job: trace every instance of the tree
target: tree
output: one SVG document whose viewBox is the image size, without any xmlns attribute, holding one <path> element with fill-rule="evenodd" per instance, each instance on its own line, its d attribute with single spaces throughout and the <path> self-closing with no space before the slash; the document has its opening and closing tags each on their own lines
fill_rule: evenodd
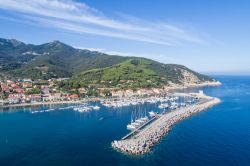
<svg viewBox="0 0 250 166">
<path fill-rule="evenodd" d="M 103 92 L 104 96 L 111 96 L 111 94 L 110 90 L 106 89 L 104 89 Z"/>
<path fill-rule="evenodd" d="M 88 96 L 93 96 L 97 97 L 98 96 L 98 92 L 94 89 L 89 89 L 86 94 Z"/>
<path fill-rule="evenodd" d="M 41 92 L 41 90 L 37 88 L 34 88 L 24 93 L 27 95 L 34 94 L 40 94 Z"/>
</svg>

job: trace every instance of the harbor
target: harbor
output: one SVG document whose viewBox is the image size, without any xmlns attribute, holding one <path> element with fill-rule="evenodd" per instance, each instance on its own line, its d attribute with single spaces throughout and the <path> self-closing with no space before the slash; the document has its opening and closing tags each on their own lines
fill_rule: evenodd
<svg viewBox="0 0 250 166">
<path fill-rule="evenodd" d="M 116 140 L 111 143 L 112 147 L 117 150 L 128 154 L 137 155 L 142 155 L 149 152 L 153 146 L 155 144 L 161 140 L 169 131 L 174 124 L 194 114 L 205 110 L 221 102 L 219 99 L 208 96 L 202 93 L 193 93 L 192 96 L 199 98 L 199 101 L 196 103 L 174 109 L 168 112 L 164 112 L 153 119 L 148 123 L 134 130 L 120 140 Z"/>
</svg>

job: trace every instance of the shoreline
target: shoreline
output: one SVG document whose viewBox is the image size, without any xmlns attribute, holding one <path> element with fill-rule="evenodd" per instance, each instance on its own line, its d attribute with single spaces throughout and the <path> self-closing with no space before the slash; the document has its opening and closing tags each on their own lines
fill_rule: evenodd
<svg viewBox="0 0 250 166">
<path fill-rule="evenodd" d="M 73 101 L 75 100 L 69 101 L 56 101 L 42 102 L 26 103 L 14 104 L 0 105 L 0 108 L 8 108 L 29 107 L 45 105 L 51 105 L 68 104 L 79 104 L 84 102 L 97 101 L 104 100 L 107 98 L 97 97 L 95 98 L 86 98 L 79 100 Z M 178 90 L 190 88 L 197 88 L 209 86 L 212 87 L 216 86 L 220 86 L 221 84 L 221 82 L 217 81 L 215 82 L 206 82 L 199 84 L 188 84 L 183 86 L 177 85 L 171 87 L 169 86 L 163 88 L 165 88 L 164 93 L 160 94 L 160 95 L 163 95 L 167 93 L 174 93 L 178 92 Z M 131 96 L 124 96 L 124 98 L 128 97 L 129 98 Z M 118 97 L 112 97 L 111 98 L 115 99 Z M 142 97 L 138 95 L 136 95 L 134 96 L 140 97 Z M 159 95 L 159 94 L 155 93 L 155 95 Z"/>
<path fill-rule="evenodd" d="M 76 104 L 84 102 L 83 100 L 78 100 L 80 101 L 60 101 L 46 102 L 42 102 L 28 103 L 14 104 L 8 105 L 4 105 L 0 106 L 0 108 L 12 108 L 27 107 L 31 107 L 45 105 L 53 105 L 68 104 Z"/>
<path fill-rule="evenodd" d="M 178 123 L 178 122 L 187 118 L 199 112 L 204 111 L 211 107 L 220 103 L 220 99 L 207 96 L 204 95 L 202 99 L 204 101 L 199 103 L 199 104 L 186 107 L 175 110 L 167 113 L 161 116 L 143 129 L 141 131 L 130 138 L 122 140 L 116 140 L 111 143 L 111 145 L 114 149 L 127 154 L 136 155 L 142 155 L 147 153 L 151 151 L 151 148 L 163 138 L 170 131 L 174 124 Z"/>
</svg>

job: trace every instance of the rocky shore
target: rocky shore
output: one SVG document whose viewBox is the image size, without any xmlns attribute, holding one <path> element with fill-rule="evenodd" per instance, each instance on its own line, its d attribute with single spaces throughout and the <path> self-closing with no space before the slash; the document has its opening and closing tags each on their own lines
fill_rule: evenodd
<svg viewBox="0 0 250 166">
<path fill-rule="evenodd" d="M 222 85 L 222 83 L 218 81 L 212 81 L 214 82 L 208 81 L 200 83 L 184 83 L 183 85 L 175 84 L 171 84 L 171 82 L 169 87 L 169 85 L 164 87 L 165 91 L 180 90 L 180 89 L 193 88 L 209 87 L 213 87 Z"/>
<path fill-rule="evenodd" d="M 130 154 L 137 155 L 141 155 L 146 153 L 149 152 L 153 145 L 161 140 L 164 135 L 166 135 L 173 125 L 178 122 L 194 114 L 205 110 L 221 102 L 218 98 L 214 98 L 207 96 L 204 95 L 200 101 L 200 102 L 194 105 L 178 109 L 165 114 L 160 117 L 152 123 L 143 129 L 138 133 L 132 137 L 128 139 L 123 140 L 115 141 L 112 142 L 112 147 L 117 150 Z"/>
</svg>

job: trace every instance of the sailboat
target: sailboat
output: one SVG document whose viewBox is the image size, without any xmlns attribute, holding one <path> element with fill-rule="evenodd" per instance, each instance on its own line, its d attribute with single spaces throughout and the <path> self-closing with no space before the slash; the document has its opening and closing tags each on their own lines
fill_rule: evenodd
<svg viewBox="0 0 250 166">
<path fill-rule="evenodd" d="M 127 125 L 127 129 L 129 130 L 133 130 L 132 131 L 136 129 L 136 125 L 134 123 L 134 111 L 132 111 L 130 124 Z"/>
<path fill-rule="evenodd" d="M 159 105 L 159 108 L 164 109 L 164 108 L 168 108 L 169 106 L 167 103 L 163 103 Z"/>
<path fill-rule="evenodd" d="M 157 114 L 155 112 L 151 111 L 149 113 L 150 118 L 151 117 L 155 117 Z"/>
<path fill-rule="evenodd" d="M 132 111 L 131 120 L 130 124 L 127 125 L 127 129 L 129 130 L 133 130 L 132 131 L 138 128 L 143 125 L 149 120 L 147 116 L 146 115 L 146 109 L 144 113 L 143 112 L 141 108 L 139 106 L 139 111 Z"/>
<path fill-rule="evenodd" d="M 143 117 L 140 119 L 146 123 L 149 119 L 146 114 L 146 108 L 144 111 L 144 117 Z"/>
</svg>

